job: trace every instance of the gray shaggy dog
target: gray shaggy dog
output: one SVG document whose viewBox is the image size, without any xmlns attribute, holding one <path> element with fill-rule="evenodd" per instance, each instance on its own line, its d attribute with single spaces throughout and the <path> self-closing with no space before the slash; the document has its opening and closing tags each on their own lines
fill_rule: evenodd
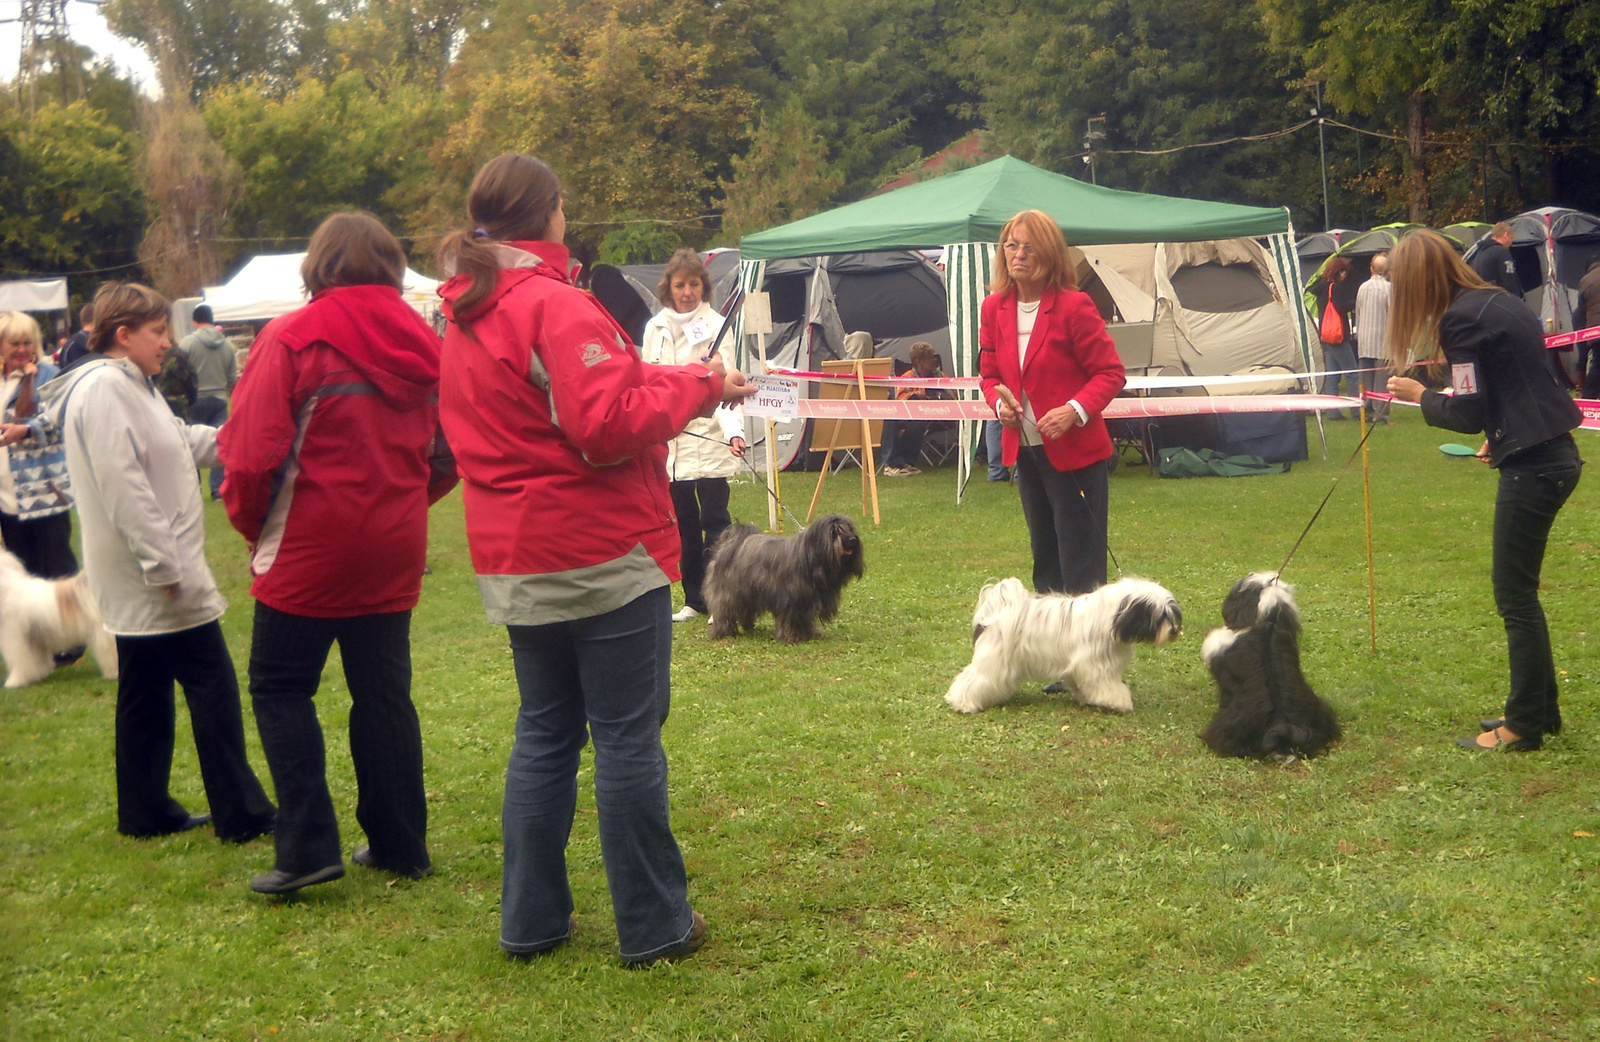
<svg viewBox="0 0 1600 1042">
<path fill-rule="evenodd" d="M 752 631 L 759 616 L 769 612 L 774 616 L 776 638 L 786 644 L 808 641 L 818 634 L 818 623 L 831 621 L 838 613 L 842 591 L 851 579 L 864 575 L 863 547 L 853 521 L 843 514 L 824 515 L 793 538 L 770 537 L 751 524 L 735 524 L 726 529 L 713 549 L 704 582 L 704 594 L 711 618 L 710 633 L 713 638 L 736 636 L 741 631 Z"/>
</svg>

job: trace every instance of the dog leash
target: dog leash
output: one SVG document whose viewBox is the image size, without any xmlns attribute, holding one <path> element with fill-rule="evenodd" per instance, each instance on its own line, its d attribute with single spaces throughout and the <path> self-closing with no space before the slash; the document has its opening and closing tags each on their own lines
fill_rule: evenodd
<svg viewBox="0 0 1600 1042">
<path fill-rule="evenodd" d="M 1307 535 L 1319 517 L 1338 485 L 1362 450 L 1371 434 L 1377 427 L 1377 423 L 1370 423 L 1363 437 L 1330 487 L 1324 498 L 1296 541 L 1276 574 L 1279 579 L 1295 555 Z"/>
<path fill-rule="evenodd" d="M 792 513 L 767 483 L 761 474 L 750 461 L 748 452 L 764 443 L 764 439 L 747 447 L 745 452 L 737 457 L 742 461 L 756 479 L 758 484 L 769 494 L 777 505 L 796 527 L 797 532 L 805 530 L 807 526 L 801 523 L 797 517 Z M 730 444 L 716 438 L 685 431 L 682 434 L 726 446 Z"/>
</svg>

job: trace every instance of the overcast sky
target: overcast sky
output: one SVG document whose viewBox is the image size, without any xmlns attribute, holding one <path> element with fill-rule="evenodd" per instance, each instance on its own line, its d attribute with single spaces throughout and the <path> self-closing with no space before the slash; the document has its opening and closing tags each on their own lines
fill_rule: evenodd
<svg viewBox="0 0 1600 1042">
<path fill-rule="evenodd" d="M 67 6 L 69 26 L 74 40 L 94 51 L 97 58 L 109 58 L 147 94 L 154 94 L 158 88 L 154 68 L 143 50 L 110 32 L 97 5 L 79 0 L 69 0 Z M 21 48 L 21 27 L 19 21 L 23 0 L 0 0 L 0 82 L 14 82 Z"/>
</svg>

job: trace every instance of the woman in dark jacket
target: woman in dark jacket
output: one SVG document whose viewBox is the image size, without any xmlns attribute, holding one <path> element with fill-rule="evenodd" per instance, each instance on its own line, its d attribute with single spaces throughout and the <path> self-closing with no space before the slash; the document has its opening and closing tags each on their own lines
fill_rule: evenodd
<svg viewBox="0 0 1600 1042">
<path fill-rule="evenodd" d="M 1582 463 L 1570 431 L 1582 421 L 1579 411 L 1543 364 L 1544 342 L 1538 322 L 1523 302 L 1484 282 L 1463 262 L 1442 236 L 1422 229 L 1404 237 L 1392 253 L 1393 300 L 1387 344 L 1395 371 L 1403 372 L 1419 358 L 1429 358 L 1432 373 L 1451 382 L 1450 396 L 1405 376 L 1390 377 L 1387 389 L 1401 400 L 1420 403 L 1428 424 L 1463 433 L 1487 433 L 1481 456 L 1500 472 L 1493 528 L 1492 580 L 1496 604 L 1507 634 L 1511 682 L 1503 718 L 1482 721 L 1482 734 L 1458 740 L 1467 749 L 1539 750 L 1544 736 L 1561 730 L 1557 679 L 1546 620 L 1538 597 L 1539 579 L 1549 534 L 1558 513 L 1578 483 Z"/>
</svg>

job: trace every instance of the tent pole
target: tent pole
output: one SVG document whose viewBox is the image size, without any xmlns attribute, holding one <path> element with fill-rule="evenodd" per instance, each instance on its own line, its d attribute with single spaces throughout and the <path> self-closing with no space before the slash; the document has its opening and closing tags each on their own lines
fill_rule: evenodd
<svg viewBox="0 0 1600 1042">
<path fill-rule="evenodd" d="M 1366 437 L 1361 444 L 1363 468 L 1363 488 L 1366 534 L 1366 548 L 1369 591 L 1369 627 L 1371 652 L 1377 653 L 1377 626 L 1374 559 L 1373 552 L 1370 483 L 1370 463 Z M 1375 418 L 1369 418 L 1369 424 L 1376 424 Z"/>
</svg>

